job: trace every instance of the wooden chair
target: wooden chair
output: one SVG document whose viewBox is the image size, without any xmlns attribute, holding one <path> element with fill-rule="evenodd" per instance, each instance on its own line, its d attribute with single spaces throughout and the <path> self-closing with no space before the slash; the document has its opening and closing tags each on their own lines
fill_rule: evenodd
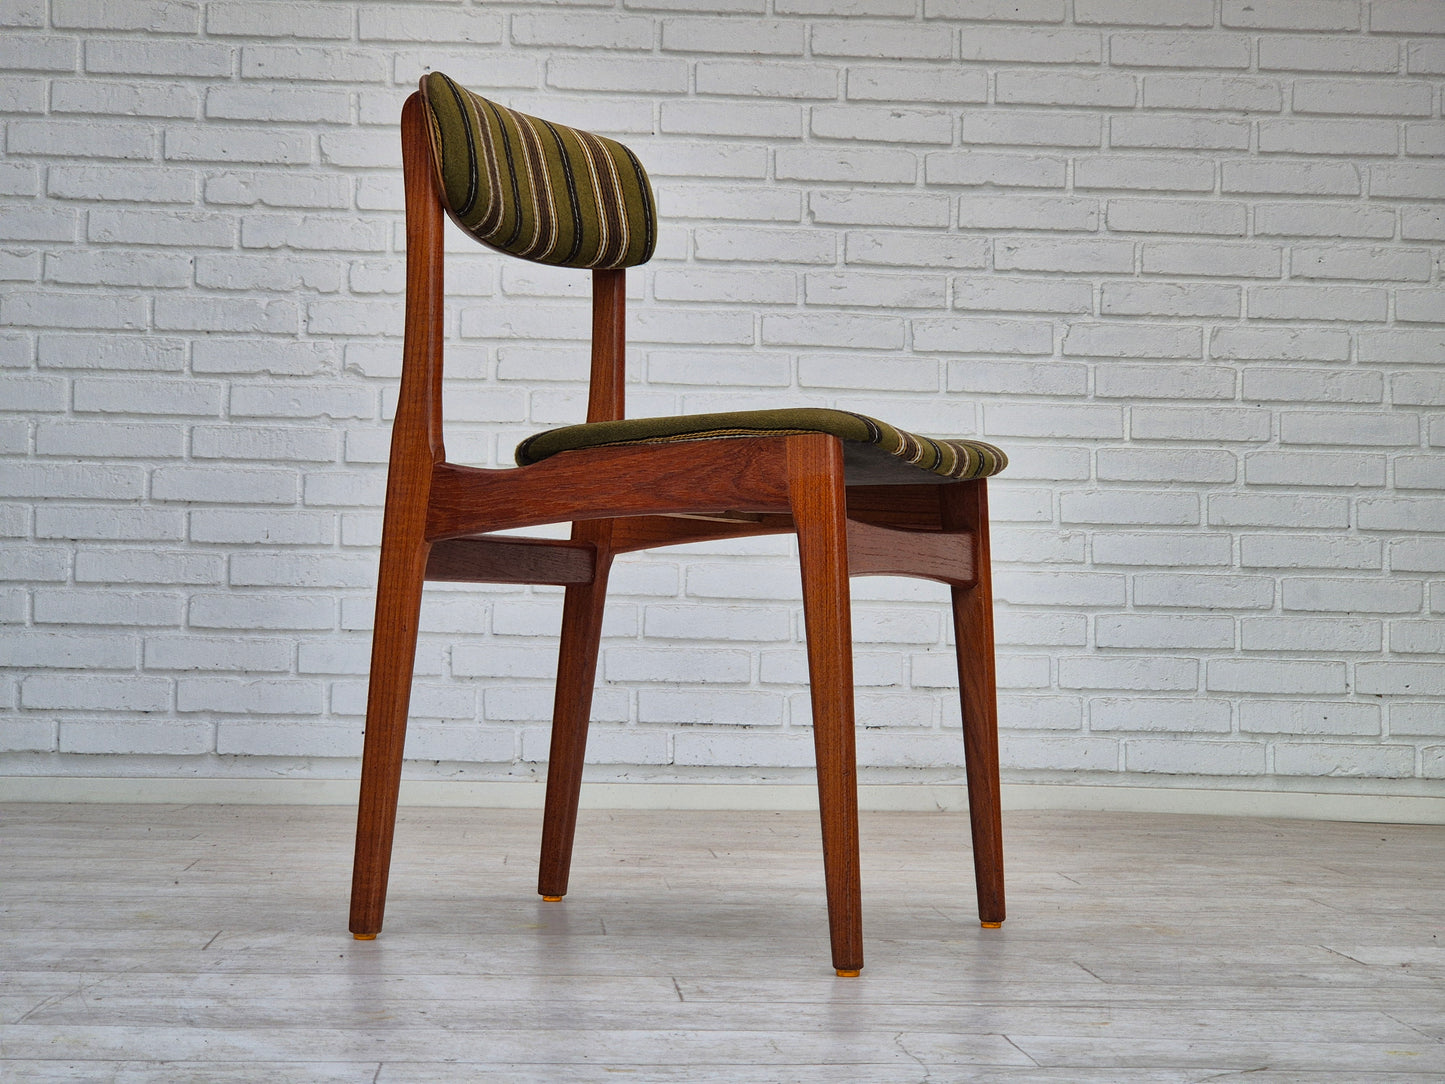
<svg viewBox="0 0 1445 1084">
<path fill-rule="evenodd" d="M 617 553 L 703 540 L 791 532 L 798 535 L 833 965 L 840 975 L 856 974 L 863 964 L 848 575 L 884 574 L 922 577 L 951 585 L 979 913 L 984 926 L 998 926 L 1004 915 L 986 479 L 1005 465 L 1001 452 L 981 442 L 922 438 L 845 411 L 804 409 L 624 420 L 624 275 L 651 256 L 657 225 L 650 184 L 632 152 L 615 142 L 507 110 L 434 73 L 424 78 L 401 112 L 408 254 L 404 362 L 387 486 L 359 807 L 350 928 L 360 940 L 375 937 L 382 925 L 422 589 L 425 580 L 566 585 L 538 889 L 550 901 L 566 893 L 609 566 Z M 480 469 L 447 462 L 442 441 L 443 211 L 481 242 L 533 261 L 593 269 L 593 339 L 587 423 L 537 435 L 518 448 L 516 469 Z M 497 535 L 500 530 L 572 521 L 570 540 Z"/>
</svg>

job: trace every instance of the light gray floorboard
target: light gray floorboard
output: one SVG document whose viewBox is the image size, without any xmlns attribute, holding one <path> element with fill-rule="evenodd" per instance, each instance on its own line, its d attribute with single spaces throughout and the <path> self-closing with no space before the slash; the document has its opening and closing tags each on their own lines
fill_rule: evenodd
<svg viewBox="0 0 1445 1084">
<path fill-rule="evenodd" d="M 357 943 L 345 932 L 352 813 L 330 808 L 0 805 L 0 1081 L 435 1084 L 465 1081 L 790 1084 L 824 1078 L 882 1084 L 996 1081 L 1012 1084 L 1176 1084 L 1237 1079 L 1255 1084 L 1414 1084 L 1445 1079 L 1445 828 L 1086 813 L 1013 813 L 1005 819 L 1011 918 L 1001 931 L 979 929 L 963 817 L 949 814 L 865 814 L 863 835 L 867 966 L 861 979 L 837 979 L 829 966 L 816 819 L 804 813 L 583 813 L 569 898 L 546 905 L 534 893 L 539 815 L 527 811 L 403 810 L 385 932 L 375 942 Z"/>
</svg>

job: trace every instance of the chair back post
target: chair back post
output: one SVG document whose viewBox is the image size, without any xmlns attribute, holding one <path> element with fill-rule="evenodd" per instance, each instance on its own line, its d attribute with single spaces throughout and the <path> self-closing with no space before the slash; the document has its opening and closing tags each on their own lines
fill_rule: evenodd
<svg viewBox="0 0 1445 1084">
<path fill-rule="evenodd" d="M 414 93 L 404 102 L 401 125 L 405 211 L 407 285 L 402 378 L 393 439 L 393 463 L 399 448 L 414 456 L 425 455 L 432 463 L 444 460 L 441 391 L 443 363 L 444 309 L 443 288 L 444 284 L 443 205 L 437 187 L 433 154 L 427 133 L 424 106 L 420 93 Z"/>
<path fill-rule="evenodd" d="M 623 268 L 610 269 L 593 269 L 592 276 L 593 309 L 590 383 L 587 422 L 622 420 L 625 416 L 626 350 L 625 327 L 626 272 Z"/>
</svg>

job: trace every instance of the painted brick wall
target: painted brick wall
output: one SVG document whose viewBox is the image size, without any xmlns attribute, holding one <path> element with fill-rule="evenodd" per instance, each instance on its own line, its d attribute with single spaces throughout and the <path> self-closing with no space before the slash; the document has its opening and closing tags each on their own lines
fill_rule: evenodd
<svg viewBox="0 0 1445 1084">
<path fill-rule="evenodd" d="M 1007 447 L 1014 465 L 994 486 L 1004 757 L 1012 777 L 1422 792 L 1445 778 L 1445 127 L 1445 5 L 1435 0 L 634 0 L 572 3 L 386 3 L 250 0 L 0 0 L 0 666 L 0 737 L 7 771 L 329 776 L 352 772 L 360 735 L 385 452 L 398 372 L 402 274 L 396 115 L 418 75 L 433 65 L 508 104 L 628 139 L 652 170 L 666 222 L 657 259 L 633 278 L 633 414 L 803 403 L 860 408 L 929 432 L 982 435 Z M 785 543 L 769 540 L 628 559 L 617 569 L 592 740 L 599 778 L 802 779 L 811 757 L 796 575 Z M 428 773 L 482 778 L 533 775 L 545 757 L 557 591 L 436 587 L 427 595 L 410 750 Z M 500 464 L 523 434 L 582 417 L 586 319 L 583 277 L 502 260 L 457 244 L 451 271 L 449 449 L 457 460 Z M 871 778 L 955 778 L 961 754 L 941 591 L 928 584 L 856 581 L 861 753 Z"/>
</svg>

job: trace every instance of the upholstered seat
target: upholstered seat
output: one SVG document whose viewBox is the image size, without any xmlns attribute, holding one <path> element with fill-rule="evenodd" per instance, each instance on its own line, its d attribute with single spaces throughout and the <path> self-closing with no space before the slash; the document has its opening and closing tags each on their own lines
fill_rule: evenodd
<svg viewBox="0 0 1445 1084">
<path fill-rule="evenodd" d="M 522 442 L 515 452 L 518 465 L 535 463 L 561 452 L 585 448 L 824 432 L 842 439 L 848 484 L 912 484 L 983 478 L 997 474 L 1008 462 L 1002 450 L 981 441 L 918 436 L 862 414 L 823 408 L 795 408 L 629 419 L 568 426 L 540 433 Z"/>
</svg>

